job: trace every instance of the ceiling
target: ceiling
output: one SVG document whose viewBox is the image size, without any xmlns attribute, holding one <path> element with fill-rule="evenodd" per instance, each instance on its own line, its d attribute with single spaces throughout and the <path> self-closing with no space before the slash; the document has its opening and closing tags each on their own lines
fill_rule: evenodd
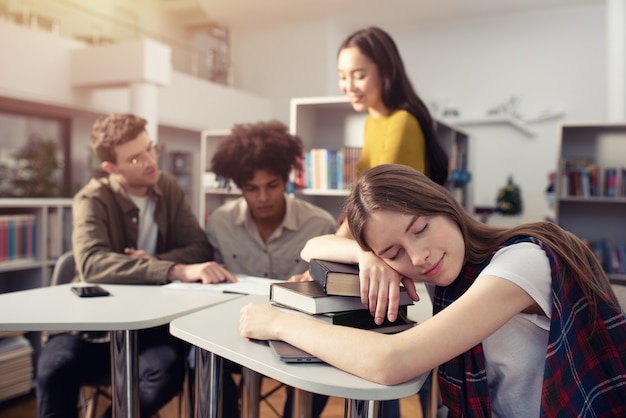
<svg viewBox="0 0 626 418">
<path fill-rule="evenodd" d="M 584 4 L 601 4 L 607 0 L 160 0 L 172 11 L 178 12 L 189 24 L 199 24 L 211 22 L 234 29 L 241 28 L 259 28 L 310 20 L 329 19 L 336 23 L 350 26 L 373 24 L 383 26 L 429 21 L 444 20 L 514 13 Z"/>
</svg>

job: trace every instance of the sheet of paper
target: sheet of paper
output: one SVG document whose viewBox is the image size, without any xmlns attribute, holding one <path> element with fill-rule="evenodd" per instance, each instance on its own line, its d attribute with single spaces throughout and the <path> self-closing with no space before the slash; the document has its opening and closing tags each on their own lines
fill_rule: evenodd
<svg viewBox="0 0 626 418">
<path fill-rule="evenodd" d="M 201 291 L 208 291 L 226 293 L 248 294 L 255 295 L 266 295 L 269 297 L 271 283 L 278 282 L 282 282 L 281 280 L 271 279 L 259 277 L 243 275 L 235 275 L 239 282 L 231 283 L 204 284 L 195 282 L 194 283 L 174 282 L 162 286 L 163 289 L 174 290 Z"/>
</svg>

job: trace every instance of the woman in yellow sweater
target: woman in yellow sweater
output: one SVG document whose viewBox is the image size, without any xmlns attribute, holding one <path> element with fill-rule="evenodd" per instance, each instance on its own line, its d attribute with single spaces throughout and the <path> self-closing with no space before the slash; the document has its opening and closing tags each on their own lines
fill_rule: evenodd
<svg viewBox="0 0 626 418">
<path fill-rule="evenodd" d="M 347 95 L 356 111 L 368 111 L 364 132 L 364 142 L 361 157 L 358 164 L 359 172 L 378 165 L 392 163 L 408 165 L 426 174 L 438 184 L 444 184 L 448 174 L 448 157 L 438 141 L 434 128 L 434 124 L 428 109 L 415 92 L 406 74 L 403 62 L 393 39 L 381 29 L 374 26 L 357 31 L 346 38 L 339 48 L 338 59 L 339 87 L 343 93 Z"/>
<path fill-rule="evenodd" d="M 397 47 L 391 36 L 378 27 L 370 27 L 354 32 L 345 39 L 339 48 L 338 61 L 339 89 L 349 98 L 354 109 L 359 112 L 368 111 L 364 129 L 364 142 L 358 166 L 358 172 L 362 173 L 370 168 L 385 164 L 402 164 L 413 168 L 427 175 L 436 183 L 443 185 L 448 178 L 448 158 L 436 135 L 432 118 L 426 106 L 416 93 L 406 73 L 405 68 Z M 383 401 L 382 406 L 385 416 L 395 418 L 400 416 L 399 401 Z M 387 278 L 390 273 L 388 269 L 382 267 L 377 260 L 370 259 L 370 264 L 364 264 L 360 267 L 367 270 L 386 271 Z M 337 232 L 339 236 L 353 238 L 346 223 L 342 218 Z M 423 410 L 426 409 L 428 395 L 428 383 L 419 394 Z M 367 293 L 368 287 L 367 283 L 362 283 L 362 292 Z"/>
</svg>

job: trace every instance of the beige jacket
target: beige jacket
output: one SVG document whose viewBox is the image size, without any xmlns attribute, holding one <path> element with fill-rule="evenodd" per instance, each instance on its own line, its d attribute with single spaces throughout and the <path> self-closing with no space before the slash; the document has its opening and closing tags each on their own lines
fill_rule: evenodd
<svg viewBox="0 0 626 418">
<path fill-rule="evenodd" d="M 73 221 L 72 244 L 78 272 L 81 279 L 90 282 L 132 284 L 165 283 L 168 271 L 175 263 L 186 264 L 205 262 L 213 260 L 213 250 L 185 198 L 184 192 L 178 184 L 175 178 L 165 173 L 161 173 L 158 183 L 148 192 L 156 198 L 155 220 L 158 226 L 156 260 L 132 258 L 123 254 L 124 248 L 136 248 L 138 236 L 138 209 L 128 197 L 122 186 L 112 177 L 93 179 L 75 195 L 73 202 Z"/>
</svg>

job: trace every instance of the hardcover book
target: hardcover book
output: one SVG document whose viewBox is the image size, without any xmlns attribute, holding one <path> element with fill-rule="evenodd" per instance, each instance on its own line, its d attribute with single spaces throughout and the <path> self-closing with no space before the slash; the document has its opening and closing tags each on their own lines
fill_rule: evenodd
<svg viewBox="0 0 626 418">
<path fill-rule="evenodd" d="M 338 312 L 332 312 L 323 314 L 311 315 L 315 318 L 331 324 L 346 326 L 388 334 L 400 332 L 413 327 L 417 322 L 412 320 L 407 317 L 407 305 L 399 306 L 398 316 L 395 322 L 391 322 L 386 317 L 382 324 L 376 324 L 372 316 L 369 311 L 364 309 L 352 311 Z"/>
<path fill-rule="evenodd" d="M 363 310 L 364 308 L 359 297 L 347 296 L 327 295 L 315 281 L 304 281 L 302 282 L 284 282 L 271 284 L 270 291 L 270 302 L 281 305 L 307 313 L 312 314 L 358 310 Z M 409 305 L 414 303 L 406 291 L 402 289 L 400 300 L 400 305 Z"/>
<path fill-rule="evenodd" d="M 311 259 L 309 263 L 309 272 L 314 281 L 318 283 L 324 292 L 329 295 L 354 296 L 360 296 L 359 268 L 357 264 L 350 264 L 318 259 Z"/>
<path fill-rule="evenodd" d="M 399 306 L 398 317 L 393 323 L 386 318 L 381 325 L 375 323 L 373 318 L 369 311 L 365 309 L 360 309 L 351 311 L 333 312 L 318 314 L 310 314 L 279 304 L 274 303 L 274 306 L 291 313 L 295 313 L 301 315 L 334 325 L 345 326 L 382 333 L 390 334 L 400 332 L 411 328 L 417 324 L 417 322 L 408 318 L 408 305 Z"/>
</svg>

